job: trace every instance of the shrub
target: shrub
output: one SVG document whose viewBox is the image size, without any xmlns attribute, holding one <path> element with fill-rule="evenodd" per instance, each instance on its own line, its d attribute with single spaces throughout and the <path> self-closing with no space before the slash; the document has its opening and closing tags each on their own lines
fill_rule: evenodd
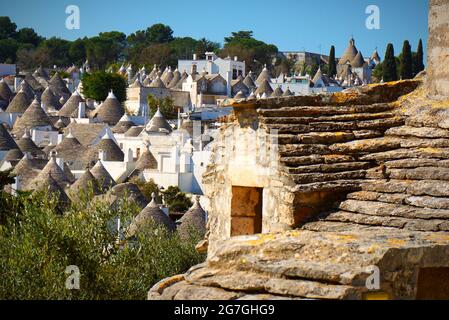
<svg viewBox="0 0 449 320">
<path fill-rule="evenodd" d="M 55 214 L 58 204 L 56 198 L 43 193 L 24 195 L 14 199 L 21 203 L 15 205 L 16 213 L 9 215 L 4 225 L 0 225 L 0 269 L 2 273 L 2 284 L 0 288 L 0 299 L 145 299 L 149 288 L 163 278 L 184 272 L 190 267 L 203 261 L 204 256 L 196 252 L 194 247 L 198 239 L 187 241 L 181 241 L 176 233 L 170 234 L 162 228 L 138 236 L 137 240 L 131 242 L 123 240 L 118 241 L 115 220 L 120 217 L 122 235 L 131 220 L 140 210 L 134 203 L 125 200 L 120 208 L 112 208 L 100 200 L 87 201 L 81 200 L 67 210 L 63 217 Z M 64 285 L 69 274 L 65 274 L 66 266 L 76 265 L 81 272 L 79 290 L 68 290 Z"/>
</svg>

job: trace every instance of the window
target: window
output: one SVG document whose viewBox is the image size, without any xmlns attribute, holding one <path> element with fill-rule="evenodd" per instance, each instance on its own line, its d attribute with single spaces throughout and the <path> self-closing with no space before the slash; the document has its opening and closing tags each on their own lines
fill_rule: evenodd
<svg viewBox="0 0 449 320">
<path fill-rule="evenodd" d="M 142 149 L 138 148 L 136 150 L 136 159 L 139 159 L 140 158 L 141 150 Z"/>
<path fill-rule="evenodd" d="M 233 69 L 233 73 L 232 77 L 234 80 L 237 79 L 238 75 L 238 73 L 236 69 Z"/>
</svg>

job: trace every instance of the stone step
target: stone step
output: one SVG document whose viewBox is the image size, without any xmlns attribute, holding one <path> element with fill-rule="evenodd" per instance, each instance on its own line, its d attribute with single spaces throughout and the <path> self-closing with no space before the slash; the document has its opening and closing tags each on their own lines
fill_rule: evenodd
<svg viewBox="0 0 449 320">
<path fill-rule="evenodd" d="M 423 219 L 427 220 L 432 219 L 449 219 L 449 210 L 425 208 L 420 208 L 407 205 L 392 204 L 375 201 L 345 200 L 347 201 L 342 202 L 339 207 L 341 210 L 368 215 L 378 216 L 397 217 L 412 219 Z"/>
<path fill-rule="evenodd" d="M 298 145 L 279 145 L 279 154 L 283 157 L 308 156 L 306 155 L 324 155 L 332 153 L 329 147 L 330 146 L 315 144 L 302 144 Z"/>
<path fill-rule="evenodd" d="M 366 174 L 366 170 L 356 170 L 354 171 L 349 171 L 334 173 L 316 173 L 294 174 L 291 175 L 295 183 L 304 184 L 319 182 L 332 181 L 338 180 L 359 179 L 363 179 Z"/>
<path fill-rule="evenodd" d="M 360 192 L 355 192 L 348 195 L 347 198 L 352 200 L 369 201 L 376 201 L 395 204 L 405 204 L 405 199 L 411 196 L 406 194 L 400 193 L 386 193 L 367 191 L 358 191 Z"/>
<path fill-rule="evenodd" d="M 294 167 L 296 166 L 311 165 L 324 163 L 329 164 L 337 163 L 350 162 L 356 161 L 354 157 L 345 155 L 338 155 L 334 154 L 324 155 L 319 155 L 313 154 L 315 155 L 305 156 L 283 157 L 282 156 L 280 160 L 284 165 Z"/>
<path fill-rule="evenodd" d="M 449 168 L 437 167 L 418 167 L 420 168 L 402 169 L 387 169 L 386 173 L 389 178 L 397 180 L 445 180 L 449 182 Z"/>
<path fill-rule="evenodd" d="M 365 182 L 361 184 L 361 189 L 364 191 L 369 191 L 387 193 L 406 193 L 410 195 L 419 196 L 426 196 L 426 195 L 438 197 L 449 197 L 449 185 L 446 181 L 430 180 L 419 180 L 415 181 L 411 180 L 406 181 L 400 180 L 379 180 L 375 181 Z"/>
<path fill-rule="evenodd" d="M 360 158 L 361 160 L 366 161 L 374 160 L 383 162 L 387 161 L 405 159 L 409 158 L 412 159 L 420 158 L 421 159 L 449 159 L 449 148 L 421 148 L 405 149 L 403 148 L 395 150 L 377 153 L 366 155 Z"/>
<path fill-rule="evenodd" d="M 329 214 L 324 221 L 355 223 L 364 225 L 388 227 L 404 229 L 415 231 L 447 231 L 448 225 L 446 220 L 433 219 L 429 220 L 400 218 L 396 217 L 377 216 L 362 214 L 357 214 L 350 212 L 342 211 L 338 211 Z"/>
<path fill-rule="evenodd" d="M 400 143 L 395 141 L 391 141 L 387 139 L 383 138 L 378 138 L 374 139 L 370 139 L 358 140 L 345 143 L 334 144 L 330 146 L 330 150 L 337 153 L 348 154 L 366 153 L 370 153 L 383 152 L 400 148 Z"/>
<path fill-rule="evenodd" d="M 290 167 L 286 169 L 287 172 L 292 174 L 313 173 L 328 173 L 348 171 L 367 169 L 371 167 L 371 164 L 368 162 L 344 162 L 346 163 L 326 164 L 308 165 L 306 166 Z"/>
<path fill-rule="evenodd" d="M 398 160 L 388 161 L 383 164 L 388 168 L 395 169 L 402 168 L 400 169 L 407 168 L 431 167 L 436 167 L 449 168 L 449 160 L 427 159 L 405 159 L 401 160 Z"/>
<path fill-rule="evenodd" d="M 409 194 L 399 193 L 387 193 L 367 191 L 358 191 L 360 192 L 355 192 L 348 195 L 347 198 L 351 200 L 368 201 L 375 201 L 394 204 L 405 205 L 409 205 L 415 207 L 435 209 L 442 209 L 449 210 L 449 198 L 436 197 L 428 196 L 414 196 Z"/>
<path fill-rule="evenodd" d="M 440 128 L 422 127 L 403 126 L 389 129 L 386 133 L 386 135 L 405 137 L 430 138 L 434 139 L 437 138 L 449 138 L 449 130 L 441 129 Z"/>
<path fill-rule="evenodd" d="M 374 114 L 366 113 L 360 113 L 358 114 L 350 114 L 329 116 L 297 117 L 266 117 L 261 120 L 263 123 L 272 124 L 307 124 L 315 122 L 340 122 L 359 121 L 380 119 L 393 118 L 397 115 L 393 113 L 372 113 Z"/>
<path fill-rule="evenodd" d="M 307 106 L 287 107 L 276 109 L 258 109 L 258 113 L 265 117 L 294 117 L 317 116 L 323 116 L 342 115 L 349 114 L 349 115 L 361 113 L 378 113 L 387 112 L 393 110 L 394 106 L 387 104 L 375 104 L 371 105 L 345 106 Z"/>
<path fill-rule="evenodd" d="M 303 193 L 320 191 L 321 192 L 327 191 L 338 192 L 345 192 L 347 193 L 361 190 L 360 189 L 360 185 L 361 181 L 356 179 L 352 179 L 348 180 L 338 180 L 318 182 L 307 183 L 303 184 L 299 184 L 289 189 L 292 192 L 299 192 Z"/>
</svg>

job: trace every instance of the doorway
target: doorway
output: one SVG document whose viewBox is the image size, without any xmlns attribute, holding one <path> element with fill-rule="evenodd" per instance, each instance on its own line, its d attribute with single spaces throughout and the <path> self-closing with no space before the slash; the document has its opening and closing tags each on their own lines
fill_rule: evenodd
<svg viewBox="0 0 449 320">
<path fill-rule="evenodd" d="M 416 300 L 449 300 L 449 268 L 423 268 L 419 270 L 418 278 L 417 293 Z"/>
<path fill-rule="evenodd" d="M 250 235 L 262 233 L 262 219 L 263 197 L 263 188 L 233 186 L 232 189 L 231 214 L 231 236 Z"/>
</svg>

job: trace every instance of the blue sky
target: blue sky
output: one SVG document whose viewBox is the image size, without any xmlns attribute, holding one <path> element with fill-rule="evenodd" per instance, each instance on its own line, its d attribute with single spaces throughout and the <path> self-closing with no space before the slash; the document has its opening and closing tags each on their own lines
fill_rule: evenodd
<svg viewBox="0 0 449 320">
<path fill-rule="evenodd" d="M 398 53 L 402 48 L 402 44 L 405 39 L 409 40 L 414 51 L 420 38 L 427 41 L 427 14 L 428 0 L 322 0 L 318 1 L 292 0 L 228 0 L 224 1 L 190 0 L 108 0 L 44 0 L 22 1 L 0 0 L 0 15 L 10 16 L 19 27 L 33 27 L 38 33 L 47 37 L 56 36 L 71 40 L 79 37 L 95 35 L 103 31 L 117 30 L 129 34 L 139 29 L 144 29 L 152 24 L 160 22 L 170 25 L 174 31 L 175 36 L 205 37 L 216 42 L 223 42 L 223 38 L 233 31 L 244 30 L 253 30 L 256 38 L 276 45 L 281 51 L 302 50 L 321 52 L 327 54 L 331 45 L 335 44 L 337 57 L 343 52 L 352 34 L 355 38 L 357 47 L 367 57 L 377 46 L 382 57 L 387 43 L 392 41 Z M 65 8 L 69 5 L 78 5 L 81 13 L 81 30 L 69 30 L 65 28 L 66 13 Z M 365 26 L 366 15 L 365 10 L 368 5 L 377 5 L 380 9 L 381 30 L 368 30 Z"/>
</svg>

